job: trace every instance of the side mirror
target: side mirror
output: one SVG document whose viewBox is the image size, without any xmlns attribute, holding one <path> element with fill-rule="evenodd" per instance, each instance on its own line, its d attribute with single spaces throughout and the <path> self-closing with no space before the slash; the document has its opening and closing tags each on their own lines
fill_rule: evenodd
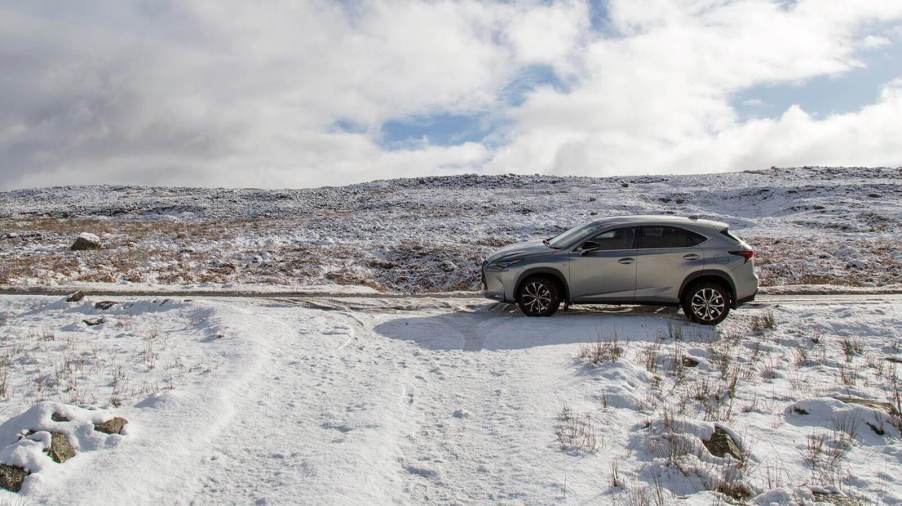
<svg viewBox="0 0 902 506">
<path fill-rule="evenodd" d="M 593 241 L 585 241 L 579 248 L 580 253 L 584 254 L 599 250 L 601 246 L 600 243 Z"/>
</svg>

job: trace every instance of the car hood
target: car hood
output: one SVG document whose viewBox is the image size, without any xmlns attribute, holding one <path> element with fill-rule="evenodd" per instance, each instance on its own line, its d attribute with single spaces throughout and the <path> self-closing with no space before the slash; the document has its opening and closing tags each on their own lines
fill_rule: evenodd
<svg viewBox="0 0 902 506">
<path fill-rule="evenodd" d="M 547 253 L 552 249 L 547 246 L 541 241 L 532 241 L 520 243 L 512 244 L 494 252 L 486 258 L 486 262 L 492 262 L 500 260 L 530 256 Z"/>
</svg>

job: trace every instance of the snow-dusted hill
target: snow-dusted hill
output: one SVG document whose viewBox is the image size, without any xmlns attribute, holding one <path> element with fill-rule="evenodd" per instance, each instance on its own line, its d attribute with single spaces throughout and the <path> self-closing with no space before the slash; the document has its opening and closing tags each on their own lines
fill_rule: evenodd
<svg viewBox="0 0 902 506">
<path fill-rule="evenodd" d="M 492 249 L 514 241 L 548 236 L 577 223 L 608 215 L 660 213 L 703 216 L 725 221 L 759 250 L 758 264 L 764 285 L 803 284 L 884 285 L 902 283 L 902 253 L 898 251 L 896 234 L 902 219 L 902 168 L 794 168 L 707 175 L 592 178 L 564 178 L 544 176 L 454 176 L 381 181 L 348 186 L 282 191 L 114 186 L 60 187 L 0 192 L 0 284 L 24 286 L 89 282 L 211 286 L 245 284 L 292 286 L 354 283 L 387 290 L 422 291 L 478 288 L 478 263 Z M 79 232 L 97 233 L 106 246 L 100 252 L 73 253 L 66 249 Z"/>
</svg>

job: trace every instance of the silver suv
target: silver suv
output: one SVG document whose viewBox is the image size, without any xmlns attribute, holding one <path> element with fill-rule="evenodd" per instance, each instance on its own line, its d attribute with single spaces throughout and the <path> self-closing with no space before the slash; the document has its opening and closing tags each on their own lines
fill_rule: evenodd
<svg viewBox="0 0 902 506">
<path fill-rule="evenodd" d="M 486 259 L 482 267 L 483 284 L 486 297 L 506 302 L 516 302 L 527 316 L 549 316 L 555 313 L 562 302 L 568 305 L 577 303 L 681 305 L 687 317 L 698 323 L 714 325 L 725 319 L 731 309 L 754 299 L 758 289 L 758 281 L 753 264 L 754 251 L 746 243 L 729 232 L 727 224 L 708 220 L 667 216 L 626 216 L 601 219 L 575 227 L 549 239 L 512 245 L 495 252 Z"/>
</svg>

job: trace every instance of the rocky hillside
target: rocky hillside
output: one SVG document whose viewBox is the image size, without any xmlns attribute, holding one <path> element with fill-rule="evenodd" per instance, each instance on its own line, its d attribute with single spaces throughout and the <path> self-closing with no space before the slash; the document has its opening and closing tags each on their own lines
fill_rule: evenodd
<svg viewBox="0 0 902 506">
<path fill-rule="evenodd" d="M 350 284 L 413 292 L 478 288 L 478 263 L 492 249 L 511 242 L 551 235 L 577 223 L 609 215 L 659 213 L 702 216 L 724 221 L 759 250 L 758 264 L 763 284 L 836 284 L 864 286 L 902 283 L 902 260 L 897 235 L 902 217 L 902 168 L 804 168 L 700 175 L 591 178 L 504 175 L 498 176 L 471 175 L 379 181 L 349 186 L 294 190 L 217 189 L 122 186 L 71 186 L 0 192 L 0 284 L 22 286 L 86 282 L 217 286 L 243 284 L 291 286 Z M 101 250 L 73 252 L 68 248 L 80 233 L 94 233 L 103 241 Z"/>
</svg>

